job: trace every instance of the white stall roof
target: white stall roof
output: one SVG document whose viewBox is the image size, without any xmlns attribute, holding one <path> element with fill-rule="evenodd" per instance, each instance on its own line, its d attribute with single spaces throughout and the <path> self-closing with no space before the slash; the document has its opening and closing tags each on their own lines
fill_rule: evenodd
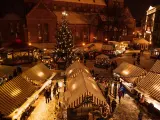
<svg viewBox="0 0 160 120">
<path fill-rule="evenodd" d="M 93 78 L 88 76 L 87 75 L 87 74 L 83 72 L 79 74 L 76 77 L 69 80 L 67 86 L 67 91 L 65 91 L 71 95 L 67 96 L 65 93 L 66 96 L 65 97 L 67 100 L 69 105 L 78 99 L 83 95 L 87 93 L 89 93 L 100 100 L 100 101 L 104 101 L 102 102 L 107 104 L 106 101 L 106 100 L 100 90 L 98 86 L 97 85 L 97 84 Z"/>
<path fill-rule="evenodd" d="M 119 74 L 120 76 L 125 78 L 126 81 L 127 79 L 127 81 L 132 83 L 135 82 L 133 78 L 139 77 L 146 74 L 147 72 L 147 71 L 143 69 L 129 63 L 125 62 L 121 63 L 115 70 L 112 71 L 115 73 Z"/>
<path fill-rule="evenodd" d="M 70 75 L 76 74 L 80 72 L 85 72 L 89 74 L 90 74 L 89 69 L 84 65 L 78 61 L 75 61 L 74 63 L 69 66 L 66 70 L 66 73 L 64 73 L 68 76 L 72 76 Z"/>
</svg>

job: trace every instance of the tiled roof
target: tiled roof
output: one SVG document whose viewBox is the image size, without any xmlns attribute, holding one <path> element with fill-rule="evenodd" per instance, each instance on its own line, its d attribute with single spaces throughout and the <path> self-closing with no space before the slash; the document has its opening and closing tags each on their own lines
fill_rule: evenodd
<svg viewBox="0 0 160 120">
<path fill-rule="evenodd" d="M 67 12 L 68 14 L 67 19 L 70 24 L 89 24 L 88 20 L 86 18 L 83 14 L 74 12 Z M 57 21 L 60 22 L 62 21 L 62 12 L 58 11 L 53 11 L 54 13 L 57 17 Z"/>
<path fill-rule="evenodd" d="M 53 1 L 57 1 L 70 2 L 74 2 L 78 3 L 89 4 L 102 5 L 106 6 L 105 0 L 55 0 Z M 94 1 L 95 1 L 95 2 L 94 3 Z"/>
<path fill-rule="evenodd" d="M 1 86 L 0 87 L 0 111 L 6 116 L 7 116 L 22 105 L 27 99 L 29 97 L 33 94 L 35 90 L 36 90 L 34 86 L 32 86 L 32 84 L 28 82 L 23 78 L 20 76 L 19 76 L 15 78 Z"/>
</svg>

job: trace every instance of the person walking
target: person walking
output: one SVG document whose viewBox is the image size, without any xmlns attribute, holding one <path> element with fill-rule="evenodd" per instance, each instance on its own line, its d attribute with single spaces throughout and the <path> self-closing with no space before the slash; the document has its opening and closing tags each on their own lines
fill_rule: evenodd
<svg viewBox="0 0 160 120">
<path fill-rule="evenodd" d="M 49 92 L 47 88 L 44 93 L 45 99 L 46 99 L 46 103 L 49 103 Z"/>
<path fill-rule="evenodd" d="M 141 110 L 138 115 L 138 120 L 142 120 L 143 116 L 143 114 Z"/>
<path fill-rule="evenodd" d="M 111 104 L 112 110 L 112 114 L 114 112 L 117 105 L 117 103 L 114 99 Z"/>
<path fill-rule="evenodd" d="M 118 91 L 119 103 L 121 102 L 121 98 L 123 93 L 122 92 L 120 89 Z"/>
</svg>

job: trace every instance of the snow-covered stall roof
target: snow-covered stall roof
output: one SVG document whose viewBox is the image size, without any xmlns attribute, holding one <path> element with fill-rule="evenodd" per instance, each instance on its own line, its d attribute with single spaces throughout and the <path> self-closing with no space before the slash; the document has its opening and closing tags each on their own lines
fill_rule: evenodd
<svg viewBox="0 0 160 120">
<path fill-rule="evenodd" d="M 73 77 L 78 76 L 76 75 L 82 72 L 84 72 L 88 74 L 89 76 L 90 74 L 89 69 L 84 65 L 78 61 L 75 61 L 74 63 L 69 66 L 66 70 L 65 75 L 66 73 L 67 77 Z"/>
<path fill-rule="evenodd" d="M 107 104 L 105 99 L 102 93 L 97 85 L 97 84 L 93 78 L 88 76 L 87 73 L 81 72 L 83 73 L 78 74 L 75 78 L 72 78 L 68 81 L 67 86 L 67 90 L 65 94 L 65 98 L 67 101 L 69 103 L 67 104 L 72 106 L 74 103 L 75 101 L 77 105 L 82 103 L 83 102 L 82 100 L 85 96 L 90 95 L 88 96 L 93 96 L 93 102 L 96 104 Z"/>
<path fill-rule="evenodd" d="M 114 71 L 113 69 L 113 72 L 118 74 L 128 82 L 132 83 L 136 83 L 139 81 L 135 81 L 136 79 L 146 75 L 147 71 L 141 68 L 126 62 L 121 63 Z"/>
</svg>

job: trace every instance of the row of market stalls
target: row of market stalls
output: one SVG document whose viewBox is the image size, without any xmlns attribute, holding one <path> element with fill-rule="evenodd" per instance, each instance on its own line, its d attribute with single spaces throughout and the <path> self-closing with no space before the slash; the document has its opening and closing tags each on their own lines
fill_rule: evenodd
<svg viewBox="0 0 160 120">
<path fill-rule="evenodd" d="M 82 64 L 78 61 L 75 61 L 71 66 L 67 68 L 66 73 L 67 79 L 67 83 L 65 95 L 65 99 L 67 104 L 68 112 L 68 119 L 73 120 L 74 115 L 70 115 L 69 112 L 70 108 L 71 109 L 76 112 L 76 117 L 78 117 L 87 116 L 89 112 L 93 112 L 95 107 L 96 108 L 99 109 L 101 105 L 104 106 L 106 106 L 106 110 L 102 114 L 106 116 L 107 117 L 110 112 L 109 109 L 109 107 L 101 91 L 97 85 L 97 84 L 90 74 L 89 69 Z M 102 110 L 99 111 L 102 112 Z"/>
<path fill-rule="evenodd" d="M 146 103 L 152 103 L 155 108 L 160 111 L 160 68 L 160 61 L 158 60 L 149 71 L 147 71 L 134 65 L 124 62 L 122 63 L 114 70 L 113 71 L 114 76 L 119 78 L 119 80 L 123 82 L 121 83 L 132 93 L 137 92 L 142 94 L 140 95 L 144 95 Z"/>
<path fill-rule="evenodd" d="M 5 118 L 9 118 L 13 120 L 20 120 L 23 116 L 23 115 L 32 105 L 39 96 L 42 91 L 50 84 L 52 79 L 55 75 L 57 73 L 54 73 L 45 66 L 44 64 L 40 63 L 36 65 L 24 72 L 20 75 L 7 82 L 1 86 L 0 87 L 0 104 L 1 102 L 0 107 L 1 114 L 3 114 Z"/>
<path fill-rule="evenodd" d="M 122 54 L 126 49 L 124 48 L 127 48 L 129 43 L 127 42 L 120 42 L 112 41 L 108 41 L 108 42 L 107 44 L 99 43 L 91 43 L 84 46 L 84 51 L 89 52 L 93 52 L 97 51 L 95 52 L 100 52 L 106 55 L 111 56 L 116 56 Z"/>
</svg>

